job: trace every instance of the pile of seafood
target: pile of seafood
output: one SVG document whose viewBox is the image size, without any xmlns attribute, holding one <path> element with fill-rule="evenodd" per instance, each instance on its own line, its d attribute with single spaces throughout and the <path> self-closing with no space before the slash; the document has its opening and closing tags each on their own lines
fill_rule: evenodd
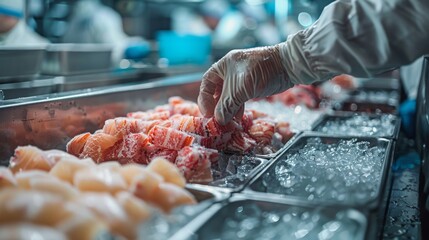
<svg viewBox="0 0 429 240">
<path fill-rule="evenodd" d="M 218 124 L 214 118 L 203 118 L 196 103 L 177 97 L 171 97 L 167 104 L 145 111 L 127 113 L 127 117 L 121 117 L 107 120 L 102 128 L 93 133 L 86 132 L 76 136 L 67 144 L 67 152 L 80 158 L 90 157 L 97 163 L 108 161 L 117 161 L 121 163 L 134 163 L 147 164 L 157 157 L 163 157 L 176 165 L 183 174 L 188 182 L 209 182 L 213 180 L 210 166 L 218 160 L 220 151 L 243 154 L 256 153 L 268 154 L 276 151 L 275 147 L 288 141 L 293 135 L 287 122 L 275 122 L 265 114 L 254 110 L 246 110 L 242 119 L 236 119 L 224 127 Z"/>
<path fill-rule="evenodd" d="M 332 100 L 331 98 L 338 98 L 345 97 L 348 93 L 350 91 L 356 88 L 357 86 L 356 80 L 350 75 L 343 74 L 337 76 L 333 78 L 329 81 L 322 83 L 317 83 L 313 85 L 304 85 L 298 84 L 291 88 L 286 91 L 264 98 L 266 100 L 270 102 L 280 102 L 287 106 L 294 106 L 301 105 L 306 107 L 309 109 L 315 109 L 327 107 L 331 107 L 322 105 L 322 102 Z"/>
<path fill-rule="evenodd" d="M 151 214 L 158 209 L 167 213 L 177 206 L 196 203 L 194 197 L 184 188 L 186 181 L 176 166 L 163 158 L 156 158 L 147 166 L 136 164 L 121 165 L 117 162 L 106 162 L 97 164 L 90 158 L 81 159 L 59 150 L 50 150 L 44 151 L 32 146 L 17 147 L 15 154 L 11 159 L 9 168 L 0 167 L 0 239 L 24 239 L 34 233 L 40 234 L 41 239 L 95 239 L 98 235 L 106 232 L 124 239 L 135 239 L 137 235 L 137 225 L 150 218 Z"/>
<path fill-rule="evenodd" d="M 294 135 L 288 122 L 280 120 L 256 110 L 245 110 L 243 116 L 224 126 L 217 123 L 215 119 L 203 117 L 196 103 L 172 96 L 167 103 L 149 110 L 128 113 L 126 117 L 120 117 L 107 120 L 102 128 L 92 133 L 87 132 L 77 135 L 68 142 L 66 152 L 58 150 L 42 150 L 33 146 L 24 146 L 16 148 L 8 167 L 0 167 L 0 239 L 26 239 L 36 235 L 43 239 L 96 239 L 101 234 L 108 233 L 119 239 L 134 239 L 138 238 L 137 227 L 143 222 L 148 221 L 155 212 L 169 213 L 173 208 L 196 203 L 194 196 L 184 188 L 187 181 L 203 183 L 213 181 L 212 165 L 217 163 L 221 153 L 245 155 L 250 154 L 267 154 L 274 153 Z M 321 96 L 319 87 L 297 86 L 289 91 L 266 99 L 283 103 L 288 106 L 302 104 L 311 109 L 318 108 Z M 82 133 L 82 128 L 73 131 Z"/>
</svg>

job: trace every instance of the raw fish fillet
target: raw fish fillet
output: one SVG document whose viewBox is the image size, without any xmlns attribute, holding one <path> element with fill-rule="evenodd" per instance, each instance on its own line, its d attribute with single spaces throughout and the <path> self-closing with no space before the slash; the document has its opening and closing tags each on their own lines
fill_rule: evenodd
<svg viewBox="0 0 429 240">
<path fill-rule="evenodd" d="M 0 167 L 0 190 L 3 188 L 9 187 L 13 187 L 17 186 L 17 182 L 13 174 L 9 168 L 4 167 Z"/>
<path fill-rule="evenodd" d="M 276 132 L 280 134 L 282 138 L 281 140 L 284 144 L 285 143 L 290 140 L 290 138 L 294 136 L 294 134 L 291 130 L 290 128 L 290 124 L 287 122 L 278 122 L 276 125 Z"/>
<path fill-rule="evenodd" d="M 133 178 L 129 190 L 136 196 L 143 200 L 156 204 L 156 200 L 157 196 L 156 197 L 155 192 L 158 187 L 158 185 L 164 181 L 163 177 L 156 173 L 151 172 L 145 169 L 143 173 L 138 175 Z"/>
<path fill-rule="evenodd" d="M 194 139 L 193 137 L 186 133 L 170 128 L 155 126 L 150 132 L 149 134 L 150 142 L 156 146 L 162 147 L 163 148 L 175 150 L 179 150 L 183 148 L 183 147 L 190 146 L 192 143 Z"/>
<path fill-rule="evenodd" d="M 192 194 L 184 189 L 173 184 L 167 183 L 161 183 L 156 189 L 154 193 L 155 198 L 154 200 L 156 205 L 162 208 L 167 213 L 171 211 L 174 207 L 185 205 L 196 204 L 196 201 Z"/>
<path fill-rule="evenodd" d="M 67 143 L 66 147 L 66 151 L 71 154 L 75 156 L 80 156 L 80 155 L 82 152 L 87 141 L 91 135 L 89 132 L 85 132 L 74 137 Z"/>
<path fill-rule="evenodd" d="M 19 223 L 17 224 L 9 224 L 0 226 L 0 239 L 21 240 L 35 239 L 33 238 L 37 235 L 37 240 L 67 240 L 68 238 L 65 233 L 56 229 L 49 227 L 27 223 Z"/>
<path fill-rule="evenodd" d="M 84 147 L 82 152 L 79 157 L 82 158 L 87 158 L 87 157 L 91 158 L 97 163 L 105 161 L 105 158 L 108 152 L 108 149 L 114 145 L 117 141 L 117 137 L 102 132 L 98 132 L 91 135 L 88 139 Z"/>
<path fill-rule="evenodd" d="M 253 124 L 252 125 L 249 129 L 249 134 L 258 144 L 262 144 L 267 145 L 271 143 L 275 129 L 275 123 L 273 122 L 268 121 L 260 119 L 255 119 L 257 120 L 253 120 Z"/>
<path fill-rule="evenodd" d="M 80 196 L 76 201 L 78 203 L 88 208 L 102 221 L 106 223 L 109 227 L 111 233 L 118 236 L 123 237 L 127 239 L 135 239 L 137 235 L 137 229 L 135 223 L 129 218 L 127 213 L 120 203 L 115 198 L 108 194 L 104 193 L 85 193 Z"/>
<path fill-rule="evenodd" d="M 130 133 L 134 133 L 138 132 L 138 122 L 140 122 L 136 119 L 130 118 L 120 117 L 118 118 L 117 118 L 106 120 L 102 130 L 105 133 L 114 136 L 118 138 L 121 138 Z"/>
<path fill-rule="evenodd" d="M 150 218 L 151 212 L 150 207 L 142 200 L 136 197 L 132 194 L 128 192 L 121 192 L 115 195 L 115 197 L 117 201 L 122 207 L 125 211 L 127 213 L 128 217 L 132 222 L 139 223 L 146 220 Z"/>
<path fill-rule="evenodd" d="M 227 150 L 234 152 L 247 153 L 251 152 L 254 148 L 256 145 L 256 141 L 250 137 L 247 133 L 238 131 L 237 131 L 232 134 L 231 140 L 228 142 L 227 146 Z"/>
<path fill-rule="evenodd" d="M 80 191 L 103 192 L 108 192 L 113 194 L 117 192 L 127 190 L 127 185 L 125 181 L 119 172 L 116 172 L 106 168 L 96 167 L 92 168 L 88 168 L 82 169 L 76 172 L 74 176 L 73 183 Z"/>
<path fill-rule="evenodd" d="M 176 164 L 178 168 L 182 173 L 185 177 L 188 182 L 209 182 L 213 180 L 213 178 L 210 167 L 212 161 L 216 161 L 218 157 L 218 153 L 216 150 L 204 148 L 202 147 L 193 146 L 189 147 L 186 147 L 179 151 L 176 160 Z"/>
<path fill-rule="evenodd" d="M 170 111 L 166 110 L 168 111 L 151 111 L 143 112 L 141 111 L 129 113 L 128 112 L 127 117 L 132 118 L 134 118 L 147 121 L 152 120 L 167 120 L 170 116 Z"/>
<path fill-rule="evenodd" d="M 73 184 L 74 175 L 75 175 L 77 171 L 87 168 L 94 167 L 96 166 L 92 159 L 88 158 L 84 159 L 64 159 L 56 164 L 50 171 L 49 174 L 56 177 L 57 178 L 67 182 L 71 184 Z"/>
<path fill-rule="evenodd" d="M 126 135 L 120 140 L 115 143 L 107 152 L 105 158 L 102 160 L 107 161 L 112 160 L 116 160 L 122 163 L 147 163 L 147 157 L 143 153 L 143 147 L 148 144 L 149 138 L 146 134 L 142 133 L 131 133 Z"/>
<path fill-rule="evenodd" d="M 14 156 L 12 156 L 9 163 L 9 167 L 13 173 L 20 171 L 35 169 L 43 170 L 48 171 L 60 160 L 66 158 L 75 158 L 75 157 L 65 152 L 58 150 L 50 150 L 44 151 L 36 147 L 28 145 L 30 146 L 21 146 L 16 148 Z"/>
<path fill-rule="evenodd" d="M 131 163 L 133 164 L 127 164 L 122 166 L 120 170 L 119 168 L 119 172 L 123 178 L 126 182 L 128 186 L 131 186 L 132 183 L 134 178 L 135 178 L 138 176 L 145 174 L 146 170 L 145 171 L 145 166 L 139 164 L 135 164 Z"/>
<path fill-rule="evenodd" d="M 146 164 L 151 162 L 154 159 L 160 157 L 164 158 L 173 163 L 174 163 L 177 157 L 178 153 L 178 151 L 176 150 L 161 148 L 153 144 L 149 144 L 145 147 L 145 151 L 144 152 L 148 159 Z"/>
<path fill-rule="evenodd" d="M 183 188 L 186 184 L 186 180 L 183 175 L 174 164 L 167 160 L 161 157 L 157 157 L 151 161 L 147 168 L 147 170 L 152 171 L 159 174 L 160 175 L 164 178 L 165 182 L 171 183 Z"/>
<path fill-rule="evenodd" d="M 15 176 L 16 180 L 18 184 L 19 188 L 28 189 L 30 189 L 30 181 L 34 179 L 43 178 L 41 179 L 55 180 L 55 177 L 52 176 L 47 172 L 39 170 L 27 170 L 29 171 L 24 171 L 16 173 Z"/>
</svg>

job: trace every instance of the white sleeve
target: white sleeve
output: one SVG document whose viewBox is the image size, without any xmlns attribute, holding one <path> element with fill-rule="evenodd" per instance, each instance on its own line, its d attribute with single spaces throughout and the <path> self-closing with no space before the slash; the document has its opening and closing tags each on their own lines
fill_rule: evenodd
<svg viewBox="0 0 429 240">
<path fill-rule="evenodd" d="M 284 66 L 292 82 L 296 84 L 301 83 L 307 84 L 318 81 L 324 81 L 336 75 L 344 73 L 359 77 L 369 77 L 375 74 L 407 64 L 425 54 L 429 53 L 429 0 L 339 0 L 326 7 L 321 16 L 312 26 L 290 37 L 286 42 L 279 45 Z"/>
</svg>

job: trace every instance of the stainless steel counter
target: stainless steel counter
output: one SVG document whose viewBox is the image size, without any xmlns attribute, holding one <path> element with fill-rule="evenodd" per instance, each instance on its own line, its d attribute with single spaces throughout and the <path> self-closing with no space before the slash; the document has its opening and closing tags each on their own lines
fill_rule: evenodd
<svg viewBox="0 0 429 240">
<path fill-rule="evenodd" d="M 4 100 L 35 96 L 65 92 L 93 88 L 101 89 L 102 88 L 107 88 L 125 84 L 146 82 L 163 77 L 174 76 L 203 72 L 209 67 L 207 66 L 197 66 L 191 65 L 187 66 L 161 67 L 151 65 L 135 64 L 130 68 L 124 69 L 119 69 L 107 72 L 101 72 L 93 73 L 62 76 L 48 75 L 39 75 L 33 79 L 5 82 L 0 83 L 0 89 L 3 93 L 3 98 L 0 98 L 0 100 Z"/>
<path fill-rule="evenodd" d="M 386 240 L 395 239 L 423 239 L 421 233 L 423 227 L 421 220 L 421 210 L 419 206 L 419 181 L 421 169 L 420 158 L 412 141 L 401 136 L 397 145 L 398 149 L 394 162 L 392 172 L 393 177 L 392 190 L 390 194 L 390 198 L 386 215 L 382 239 Z"/>
</svg>

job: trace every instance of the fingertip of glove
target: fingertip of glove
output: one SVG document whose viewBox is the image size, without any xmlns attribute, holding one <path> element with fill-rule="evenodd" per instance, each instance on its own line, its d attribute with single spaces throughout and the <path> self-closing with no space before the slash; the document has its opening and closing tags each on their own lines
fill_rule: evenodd
<svg viewBox="0 0 429 240">
<path fill-rule="evenodd" d="M 212 117 L 214 113 L 214 108 L 213 103 L 206 99 L 200 94 L 197 99 L 197 104 L 200 110 L 201 114 L 205 117 Z"/>
<path fill-rule="evenodd" d="M 224 126 L 226 125 L 232 120 L 233 116 L 234 115 L 230 114 L 221 107 L 216 107 L 214 114 L 215 119 L 220 125 Z"/>
</svg>

